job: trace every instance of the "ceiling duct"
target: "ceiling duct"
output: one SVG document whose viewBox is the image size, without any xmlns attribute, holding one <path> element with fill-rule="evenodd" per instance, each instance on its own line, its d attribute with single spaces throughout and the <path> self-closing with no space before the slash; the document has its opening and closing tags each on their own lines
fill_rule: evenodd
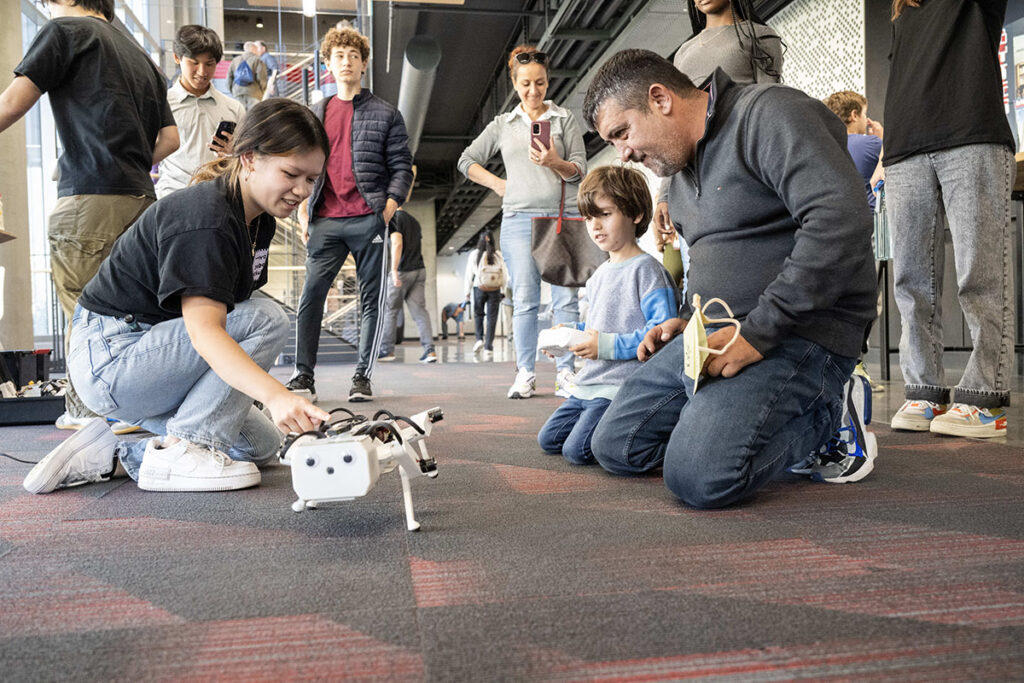
<svg viewBox="0 0 1024 683">
<path fill-rule="evenodd" d="M 424 126 L 428 106 L 437 68 L 441 59 L 441 49 L 437 41 L 428 36 L 414 36 L 407 45 L 403 61 L 398 102 L 398 108 L 404 118 L 409 137 L 409 149 L 415 155 Z"/>
</svg>

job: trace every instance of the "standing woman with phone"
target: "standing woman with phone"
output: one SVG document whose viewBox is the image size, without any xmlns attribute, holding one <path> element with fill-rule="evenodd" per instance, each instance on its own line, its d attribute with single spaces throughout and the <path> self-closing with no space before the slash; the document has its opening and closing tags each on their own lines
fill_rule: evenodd
<svg viewBox="0 0 1024 683">
<path fill-rule="evenodd" d="M 246 111 L 240 102 L 218 91 L 212 84 L 216 68 L 223 54 L 220 38 L 213 30 L 199 25 L 185 25 L 178 29 L 173 44 L 174 59 L 182 74 L 168 90 L 167 97 L 181 140 L 180 148 L 160 163 L 160 175 L 155 188 L 158 200 L 187 186 L 195 172 L 204 164 L 231 152 L 231 139 L 236 126 L 244 117 Z"/>
<path fill-rule="evenodd" d="M 536 389 L 535 372 L 541 280 L 531 249 L 532 217 L 558 215 L 564 190 L 565 212 L 578 215 L 576 205 L 578 184 L 586 174 L 586 153 L 581 128 L 571 112 L 544 98 L 548 87 L 548 56 L 531 46 L 518 46 L 511 52 L 508 63 L 510 76 L 521 102 L 510 112 L 499 114 L 462 154 L 457 168 L 469 179 L 491 189 L 503 198 L 500 248 L 510 274 L 513 294 L 513 329 L 518 373 L 507 394 L 508 398 L 530 398 Z M 552 286 L 553 324 L 578 322 L 577 289 Z M 572 380 L 574 355 L 568 354 L 559 360 L 555 395 L 569 396 L 562 386 Z M 500 153 L 505 169 L 506 179 L 491 173 L 484 166 L 495 153 Z"/>
</svg>

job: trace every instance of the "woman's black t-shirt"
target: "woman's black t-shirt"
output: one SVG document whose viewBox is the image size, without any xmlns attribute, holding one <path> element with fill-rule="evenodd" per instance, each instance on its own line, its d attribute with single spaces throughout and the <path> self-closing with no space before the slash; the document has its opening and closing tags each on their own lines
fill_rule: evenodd
<svg viewBox="0 0 1024 683">
<path fill-rule="evenodd" d="M 229 311 L 267 281 L 267 256 L 277 223 L 272 216 L 263 213 L 255 220 L 251 229 L 246 226 L 242 201 L 238 191 L 229 194 L 226 179 L 222 178 L 187 187 L 151 205 L 116 242 L 110 255 L 102 264 L 97 274 L 85 287 L 79 301 L 84 308 L 99 314 L 121 317 L 131 314 L 139 322 L 154 324 L 181 316 L 181 296 L 202 296 L 224 303 Z"/>
<path fill-rule="evenodd" d="M 1008 0 L 925 0 L 919 8 L 908 6 L 894 23 L 890 72 L 885 104 L 885 151 L 883 165 L 889 165 L 913 155 L 967 145 L 988 143 L 1006 145 L 1013 151 L 1014 141 L 1003 104 L 1002 77 L 997 54 Z"/>
</svg>

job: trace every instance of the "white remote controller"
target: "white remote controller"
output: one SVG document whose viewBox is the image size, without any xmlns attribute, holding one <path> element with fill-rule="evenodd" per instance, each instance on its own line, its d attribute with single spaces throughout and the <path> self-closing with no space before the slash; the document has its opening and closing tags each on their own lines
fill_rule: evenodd
<svg viewBox="0 0 1024 683">
<path fill-rule="evenodd" d="M 542 330 L 538 337 L 538 349 L 556 357 L 560 357 L 570 352 L 571 348 L 587 341 L 589 337 L 588 332 L 568 327 L 556 327 Z"/>
</svg>

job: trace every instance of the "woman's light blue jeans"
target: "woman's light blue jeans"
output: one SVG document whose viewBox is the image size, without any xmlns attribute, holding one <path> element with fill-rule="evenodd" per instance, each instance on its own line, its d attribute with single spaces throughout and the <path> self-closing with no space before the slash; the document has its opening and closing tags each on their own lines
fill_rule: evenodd
<svg viewBox="0 0 1024 683">
<path fill-rule="evenodd" d="M 554 212 L 505 212 L 502 218 L 500 238 L 500 248 L 511 278 L 513 306 L 513 330 L 517 367 L 534 372 L 537 352 L 538 326 L 538 311 L 540 302 L 541 282 L 539 271 L 532 255 L 532 218 L 558 214 Z M 577 289 L 551 285 L 553 325 L 578 322 L 579 316 Z M 558 369 L 574 370 L 574 354 L 566 354 L 556 361 Z"/>
<path fill-rule="evenodd" d="M 78 305 L 72 321 L 72 338 L 68 361 L 71 378 L 85 404 L 96 413 L 138 425 L 159 436 L 170 435 L 222 451 L 235 460 L 250 461 L 259 465 L 270 461 L 282 442 L 282 433 L 253 403 L 253 399 L 228 385 L 203 360 L 193 346 L 182 317 L 151 325 L 93 313 Z M 261 298 L 240 302 L 226 317 L 226 331 L 261 368 L 269 369 L 284 347 L 290 326 L 287 316 L 275 302 Z M 120 441 L 116 452 L 128 474 L 136 481 L 147 441 Z"/>
<path fill-rule="evenodd" d="M 984 408 L 997 408 L 1009 405 L 1014 336 L 1012 270 L 1011 194 L 1016 168 L 1013 154 L 1006 146 L 981 143 L 921 154 L 900 161 L 886 168 L 886 210 L 893 237 L 894 295 L 903 322 L 899 349 L 906 399 L 949 403 L 951 390 L 945 381 L 943 360 L 942 287 L 945 264 L 944 214 L 951 232 L 959 301 L 969 330 L 973 348 L 961 379 L 952 392 L 952 401 Z"/>
</svg>

